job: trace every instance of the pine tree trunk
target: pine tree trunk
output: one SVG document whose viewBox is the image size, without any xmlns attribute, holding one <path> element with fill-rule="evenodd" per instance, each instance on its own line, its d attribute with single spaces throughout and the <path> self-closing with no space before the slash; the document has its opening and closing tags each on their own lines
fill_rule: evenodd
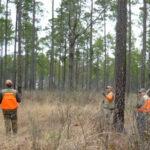
<svg viewBox="0 0 150 150">
<path fill-rule="evenodd" d="M 61 14 L 60 27 L 60 48 L 59 61 L 59 66 L 58 79 L 58 87 L 60 90 L 61 80 L 61 60 L 62 50 L 63 36 L 63 30 L 62 26 L 63 22 L 63 18 L 62 14 L 63 16 L 62 12 L 63 14 L 62 9 L 62 0 L 61 3 Z"/>
<path fill-rule="evenodd" d="M 43 82 L 44 78 L 43 73 L 42 71 L 40 76 L 39 83 L 39 90 L 43 90 Z"/>
<path fill-rule="evenodd" d="M 84 87 L 84 85 L 85 81 L 84 83 L 85 79 L 85 71 L 84 58 L 84 51 L 83 53 L 82 56 L 83 54 L 82 61 L 82 90 Z"/>
<path fill-rule="evenodd" d="M 93 42 L 92 44 L 93 38 L 93 33 L 92 35 L 93 29 L 93 0 L 91 0 L 91 20 L 90 33 L 90 62 L 89 75 L 89 89 L 93 88 L 92 87 L 92 71 L 93 57 Z"/>
<path fill-rule="evenodd" d="M 16 55 L 17 51 L 16 53 L 17 49 L 17 38 L 18 24 L 18 4 L 16 8 L 17 9 L 16 12 L 16 19 L 15 32 L 15 40 L 14 53 L 14 64 L 13 68 L 14 72 L 13 77 L 13 83 L 15 89 L 16 87 L 16 77 L 17 73 L 16 64 Z"/>
<path fill-rule="evenodd" d="M 54 0 L 52 0 L 52 43 L 51 47 L 52 47 L 51 55 L 50 68 L 50 78 L 49 81 L 50 79 L 49 83 L 49 87 L 50 89 L 54 89 Z"/>
<path fill-rule="evenodd" d="M 142 10 L 144 10 L 143 23 L 143 45 L 142 56 L 142 60 L 141 75 L 141 88 L 145 88 L 145 67 L 146 63 L 145 65 L 146 61 L 146 29 L 147 15 L 147 4 L 146 0 L 143 0 L 144 9 Z"/>
<path fill-rule="evenodd" d="M 86 62 L 86 88 L 88 91 L 89 85 L 88 86 L 89 73 L 89 49 L 88 44 L 89 42 L 87 38 L 87 49 Z"/>
<path fill-rule="evenodd" d="M 74 38 L 73 40 L 71 36 L 70 38 L 69 45 L 69 86 L 70 90 L 73 90 L 74 86 L 74 44 L 75 46 L 74 42 Z"/>
<path fill-rule="evenodd" d="M 118 14 L 117 19 L 116 36 L 116 49 L 115 70 L 116 74 L 115 76 L 116 92 L 115 107 L 114 122 L 114 126 L 117 131 L 122 132 L 124 128 L 124 117 L 125 99 L 125 93 L 126 75 L 126 41 L 127 23 L 127 0 L 118 0 Z"/>
<path fill-rule="evenodd" d="M 79 62 L 78 58 L 79 60 L 78 56 L 79 50 L 78 51 L 78 46 L 77 44 L 76 51 L 76 70 L 75 74 L 76 78 L 76 91 L 78 89 L 79 79 L 79 72 L 78 67 L 79 65 L 78 60 Z"/>
<path fill-rule="evenodd" d="M 6 5 L 6 10 L 5 23 L 5 65 L 4 69 L 5 67 L 4 76 L 4 82 L 7 78 L 7 50 L 8 36 L 7 38 L 8 32 L 8 0 L 7 0 Z"/>
<path fill-rule="evenodd" d="M 97 53 L 97 61 L 96 68 L 97 66 L 96 75 L 96 88 L 98 92 L 99 88 L 99 55 Z"/>
<path fill-rule="evenodd" d="M 104 86 L 103 87 L 105 91 L 106 85 L 107 77 L 106 73 L 107 75 L 107 54 L 106 41 L 106 14 L 105 1 L 104 3 L 104 51 L 105 55 L 104 66 L 104 84 L 103 82 Z"/>
<path fill-rule="evenodd" d="M 3 37 L 4 32 L 3 34 L 3 28 L 0 29 L 1 31 L 1 36 L 0 34 L 1 44 L 0 42 L 1 46 L 0 44 L 1 50 L 1 55 L 0 59 L 1 57 L 0 62 L 0 89 L 4 88 L 3 87 L 3 43 L 4 45 L 3 41 L 4 40 Z"/>
<path fill-rule="evenodd" d="M 150 47 L 149 49 L 149 57 L 148 70 L 148 86 L 150 89 Z"/>
<path fill-rule="evenodd" d="M 31 61 L 30 76 L 30 90 L 34 90 L 35 88 L 35 78 L 34 80 L 35 74 L 35 12 L 36 14 L 35 9 L 35 0 L 33 0 L 33 18 L 32 25 L 33 23 L 32 28 L 32 46 Z"/>
<path fill-rule="evenodd" d="M 129 0 L 129 45 L 128 58 L 128 64 L 127 77 L 127 96 L 129 96 L 130 90 L 130 72 L 131 58 L 131 35 L 132 37 L 131 32 L 131 13 L 132 15 L 131 8 L 131 0 Z"/>
<path fill-rule="evenodd" d="M 22 25 L 21 27 L 22 20 L 21 22 L 22 14 L 22 0 L 19 0 L 18 13 L 19 17 L 18 15 L 18 92 L 21 93 L 22 93 L 22 51 L 21 46 L 22 32 Z"/>
<path fill-rule="evenodd" d="M 0 67 L 0 89 L 4 88 L 3 87 L 3 43 L 2 41 L 1 43 L 1 57 L 0 64 L 1 62 Z M 2 37 L 1 35 L 1 40 L 3 41 Z M 2 32 L 1 31 L 1 33 L 2 33 Z"/>
<path fill-rule="evenodd" d="M 65 46 L 64 59 L 64 64 L 63 77 L 63 90 L 65 88 L 66 82 L 66 59 L 67 49 L 66 38 L 65 41 Z"/>
<path fill-rule="evenodd" d="M 29 53 L 26 45 L 25 48 L 25 82 L 24 80 L 25 84 L 24 87 L 26 91 L 28 88 L 28 82 L 29 78 L 28 77 L 29 73 L 28 75 L 29 65 Z M 27 43 L 26 44 L 27 46 Z"/>
</svg>

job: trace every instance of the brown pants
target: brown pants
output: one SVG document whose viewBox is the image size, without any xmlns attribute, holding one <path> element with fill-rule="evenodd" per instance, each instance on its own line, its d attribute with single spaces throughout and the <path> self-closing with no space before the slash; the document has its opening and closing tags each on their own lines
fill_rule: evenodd
<svg viewBox="0 0 150 150">
<path fill-rule="evenodd" d="M 11 133 L 11 129 L 13 132 L 13 134 L 17 134 L 18 129 L 17 120 L 17 110 L 9 113 L 3 110 L 4 119 L 6 131 L 6 135 L 10 135 Z"/>
</svg>

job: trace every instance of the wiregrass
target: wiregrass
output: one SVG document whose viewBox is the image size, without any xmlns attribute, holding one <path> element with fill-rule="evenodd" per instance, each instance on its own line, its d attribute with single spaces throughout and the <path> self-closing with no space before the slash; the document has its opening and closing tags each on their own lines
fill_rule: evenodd
<svg viewBox="0 0 150 150">
<path fill-rule="evenodd" d="M 111 125 L 105 120 L 101 104 L 103 99 L 103 98 L 99 93 L 93 92 L 88 93 L 86 92 L 71 92 L 73 93 L 65 92 L 51 92 L 45 91 L 41 92 L 35 91 L 37 92 L 24 92 L 23 95 L 22 102 L 18 110 L 18 135 L 14 136 L 6 137 L 5 134 L 4 122 L 3 117 L 1 112 L 0 115 L 0 120 L 1 124 L 0 129 L 0 149 L 5 150 L 149 150 L 150 148 L 148 144 L 148 141 L 144 142 L 140 139 L 138 134 L 136 122 L 135 115 L 133 108 L 136 103 L 136 95 L 132 95 L 126 102 L 125 119 L 125 133 L 117 133 L 113 131 Z"/>
</svg>

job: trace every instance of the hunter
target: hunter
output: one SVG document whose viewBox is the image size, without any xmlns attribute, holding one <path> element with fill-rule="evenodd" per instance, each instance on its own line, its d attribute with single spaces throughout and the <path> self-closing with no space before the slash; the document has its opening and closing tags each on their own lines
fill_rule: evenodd
<svg viewBox="0 0 150 150">
<path fill-rule="evenodd" d="M 3 113 L 5 125 L 6 131 L 6 135 L 10 135 L 11 134 L 11 130 L 14 132 L 12 133 L 16 135 L 18 130 L 17 119 L 17 115 L 18 103 L 22 102 L 21 101 L 21 99 L 18 92 L 16 91 L 18 90 L 13 89 L 12 86 L 13 84 L 11 80 L 6 80 L 5 85 L 6 85 L 6 89 L 1 90 L 0 95 L 0 100 L 1 108 Z"/>
</svg>

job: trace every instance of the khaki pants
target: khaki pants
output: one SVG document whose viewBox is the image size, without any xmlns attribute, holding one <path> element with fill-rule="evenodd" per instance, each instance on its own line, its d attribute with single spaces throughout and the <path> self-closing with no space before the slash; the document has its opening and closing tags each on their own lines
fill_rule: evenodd
<svg viewBox="0 0 150 150">
<path fill-rule="evenodd" d="M 111 124 L 113 123 L 113 116 L 114 110 L 110 109 L 108 109 L 104 108 L 104 112 L 107 123 L 108 121 L 110 125 Z"/>
<path fill-rule="evenodd" d="M 10 135 L 12 130 L 13 132 L 13 134 L 17 134 L 18 129 L 17 120 L 17 111 L 13 113 L 8 114 L 7 112 L 6 114 L 4 110 L 3 112 L 5 125 L 6 131 L 6 135 Z"/>
</svg>

